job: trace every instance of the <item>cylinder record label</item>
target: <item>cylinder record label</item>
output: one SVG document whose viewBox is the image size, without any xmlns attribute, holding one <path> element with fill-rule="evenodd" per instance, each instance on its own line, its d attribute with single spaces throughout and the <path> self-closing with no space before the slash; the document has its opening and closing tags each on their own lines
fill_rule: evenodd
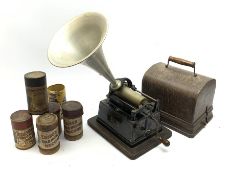
<svg viewBox="0 0 230 175">
<path fill-rule="evenodd" d="M 70 136 L 76 136 L 82 133 L 82 117 L 80 117 L 78 118 L 71 119 L 65 118 L 64 119 L 64 130 L 65 134 L 69 135 Z"/>
<path fill-rule="evenodd" d="M 37 131 L 38 133 L 38 143 L 40 148 L 45 149 L 51 149 L 57 147 L 59 144 L 59 136 L 58 127 L 54 128 L 56 129 L 46 132 L 44 132 L 39 130 Z"/>
<path fill-rule="evenodd" d="M 35 143 L 36 142 L 35 137 L 34 130 L 33 126 L 32 126 L 28 128 L 23 130 L 19 130 L 13 129 L 13 133 L 15 142 L 17 148 L 22 149 L 26 149 L 32 147 Z"/>
</svg>

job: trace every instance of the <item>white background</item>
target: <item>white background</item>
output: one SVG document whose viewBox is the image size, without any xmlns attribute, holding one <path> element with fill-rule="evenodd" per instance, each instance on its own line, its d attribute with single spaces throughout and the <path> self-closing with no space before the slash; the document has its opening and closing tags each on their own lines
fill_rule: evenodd
<svg viewBox="0 0 230 175">
<path fill-rule="evenodd" d="M 53 0 L 1 0 L 0 11 L 0 70 L 1 82 L 0 91 L 1 95 L 0 110 L 0 171 L 10 174 L 71 174 L 151 174 L 229 174 L 229 151 L 230 147 L 229 140 L 229 77 L 230 73 L 229 69 L 230 21 L 230 6 L 229 1 L 218 0 L 214 1 L 210 0 L 205 1 L 199 0 L 188 1 L 180 0 L 169 1 L 121 0 L 67 0 L 63 1 Z M 141 82 L 144 72 L 153 64 L 167 61 L 168 56 L 173 55 L 197 62 L 197 72 L 217 79 L 217 86 L 214 101 L 214 119 L 193 140 L 174 132 L 170 139 L 171 146 L 166 148 L 162 145 L 150 151 L 135 161 L 131 161 L 95 132 L 87 124 L 87 119 L 97 114 L 99 101 L 103 99 L 108 92 L 109 83 L 102 77 L 88 68 L 80 65 L 65 69 L 56 68 L 47 61 L 47 48 L 54 33 L 71 18 L 87 11 L 96 11 L 102 13 L 107 18 L 109 25 L 108 35 L 103 45 L 103 49 L 109 65 L 115 77 L 129 77 L 137 87 L 141 90 Z M 67 100 L 79 100 L 84 105 L 84 135 L 81 140 L 74 142 L 66 141 L 61 135 L 61 149 L 55 155 L 45 156 L 39 153 L 37 145 L 27 151 L 21 151 L 15 148 L 10 121 L 10 114 L 19 109 L 27 109 L 27 105 L 24 81 L 24 74 L 36 70 L 46 71 L 48 84 L 62 83 L 66 86 Z M 181 67 L 190 70 L 189 68 Z"/>
</svg>

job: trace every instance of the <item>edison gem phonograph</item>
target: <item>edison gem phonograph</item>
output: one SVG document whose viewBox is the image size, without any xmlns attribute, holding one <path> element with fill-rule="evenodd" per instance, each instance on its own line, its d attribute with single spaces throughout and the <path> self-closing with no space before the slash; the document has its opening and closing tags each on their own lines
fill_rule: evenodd
<svg viewBox="0 0 230 175">
<path fill-rule="evenodd" d="M 91 127 L 122 152 L 131 159 L 135 159 L 161 143 L 167 146 L 169 145 L 168 137 L 171 137 L 171 131 L 162 126 L 160 122 L 159 101 L 154 99 L 139 91 L 135 87 L 128 78 L 115 79 L 110 70 L 105 60 L 102 49 L 102 44 L 105 38 L 107 30 L 107 26 L 106 19 L 101 15 L 97 13 L 85 13 L 73 19 L 66 24 L 56 33 L 49 46 L 48 55 L 49 60 L 54 66 L 61 67 L 69 67 L 81 63 L 90 67 L 103 76 L 110 82 L 109 91 L 106 99 L 100 101 L 98 115 L 89 119 L 88 122 L 89 126 Z"/>
</svg>

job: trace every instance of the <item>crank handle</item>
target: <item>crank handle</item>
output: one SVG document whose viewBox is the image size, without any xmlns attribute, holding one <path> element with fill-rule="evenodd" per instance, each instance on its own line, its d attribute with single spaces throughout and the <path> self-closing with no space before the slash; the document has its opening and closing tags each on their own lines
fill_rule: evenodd
<svg viewBox="0 0 230 175">
<path fill-rule="evenodd" d="M 158 137 L 159 140 L 163 145 L 167 147 L 171 145 L 170 144 L 169 140 L 165 139 L 161 137 Z"/>
</svg>

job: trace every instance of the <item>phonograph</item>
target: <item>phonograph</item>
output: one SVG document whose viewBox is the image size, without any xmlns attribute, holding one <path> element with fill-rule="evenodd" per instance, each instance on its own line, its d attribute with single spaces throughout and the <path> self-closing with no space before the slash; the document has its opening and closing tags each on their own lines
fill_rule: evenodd
<svg viewBox="0 0 230 175">
<path fill-rule="evenodd" d="M 88 122 L 89 126 L 101 135 L 123 153 L 131 159 L 135 159 L 161 143 L 167 146 L 171 143 L 167 140 L 171 135 L 171 131 L 162 126 L 160 120 L 159 101 L 137 90 L 130 79 L 126 78 L 115 79 L 110 70 L 105 60 L 102 49 L 102 44 L 105 38 L 107 30 L 107 26 L 106 19 L 101 14 L 90 12 L 91 13 L 86 13 L 74 18 L 62 27 L 55 35 L 50 44 L 48 51 L 48 56 L 49 60 L 54 66 L 61 67 L 69 67 L 81 63 L 92 68 L 110 82 L 109 91 L 106 99 L 100 101 L 98 115 L 89 119 Z"/>
</svg>

